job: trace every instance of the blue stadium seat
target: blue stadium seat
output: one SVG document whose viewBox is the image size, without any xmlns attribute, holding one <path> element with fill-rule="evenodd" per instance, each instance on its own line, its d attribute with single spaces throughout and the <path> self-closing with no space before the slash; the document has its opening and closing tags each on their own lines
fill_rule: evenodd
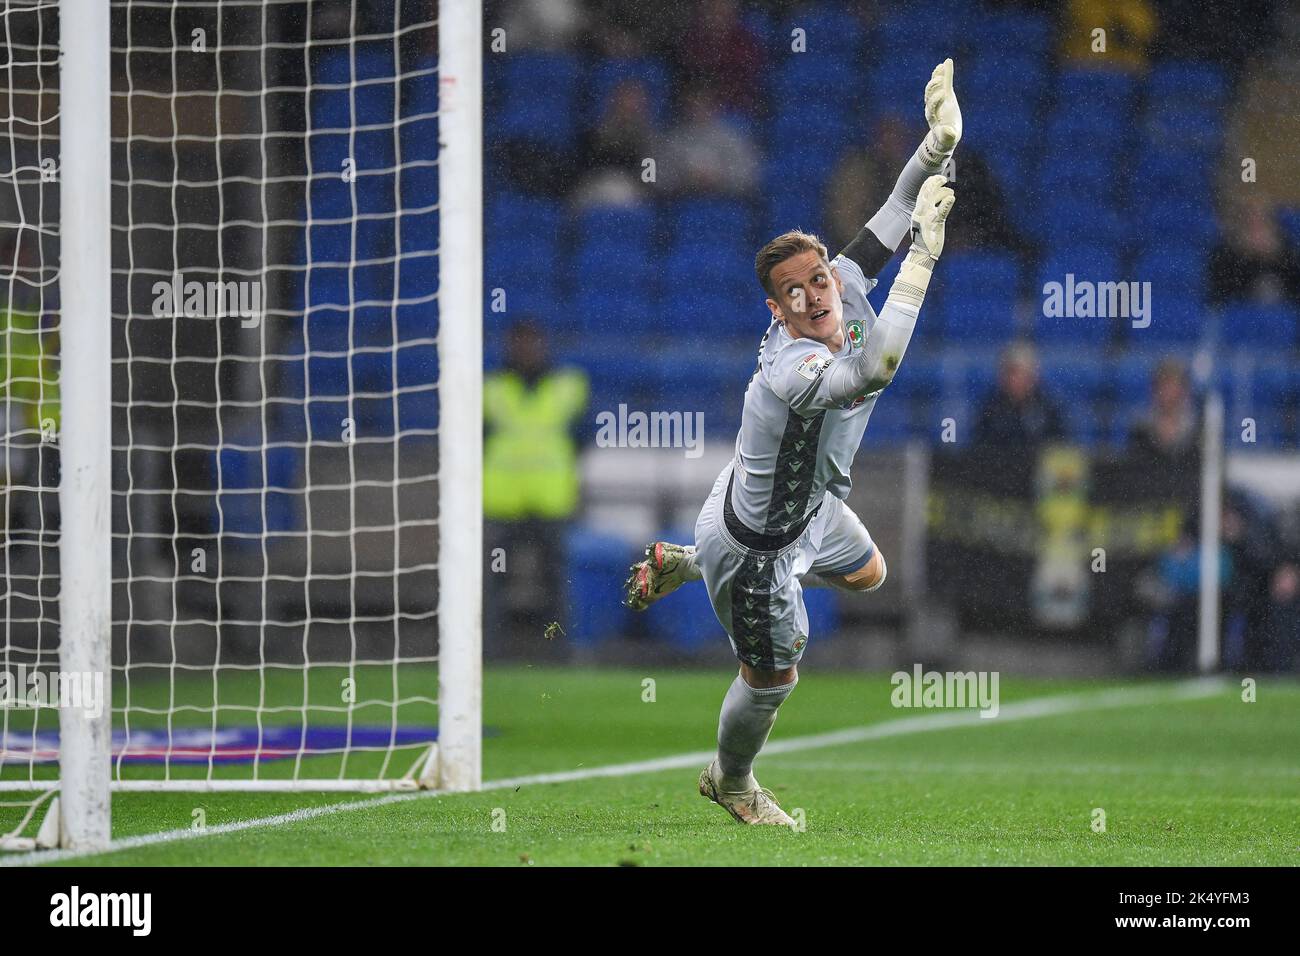
<svg viewBox="0 0 1300 956">
<path fill-rule="evenodd" d="M 1085 151 L 1112 154 L 1120 152 L 1131 139 L 1132 131 L 1131 125 L 1126 119 L 1117 128 L 1115 114 L 1107 112 L 1107 108 L 1088 104 L 1078 109 L 1068 101 L 1047 119 L 1047 141 L 1069 158 L 1076 158 Z"/>
<path fill-rule="evenodd" d="M 843 4 L 822 2 L 805 6 L 795 15 L 788 19 L 781 34 L 787 45 L 795 28 L 803 28 L 807 39 L 807 55 L 814 56 L 833 54 L 852 62 L 861 54 L 865 36 L 865 32 L 862 19 L 848 11 Z"/>
<path fill-rule="evenodd" d="M 897 446 L 907 441 L 915 431 L 915 412 L 908 385 L 908 380 L 901 374 L 878 398 L 862 440 L 862 448 L 879 448 Z"/>
<path fill-rule="evenodd" d="M 868 80 L 866 102 L 878 105 L 880 109 L 907 112 L 911 103 L 920 103 L 920 96 L 935 66 L 947 54 L 915 45 L 901 45 L 887 40 L 873 52 Z"/>
<path fill-rule="evenodd" d="M 694 653 L 720 642 L 724 647 L 727 637 L 713 610 L 706 587 L 702 581 L 695 581 L 686 584 L 673 594 L 671 600 L 663 600 L 651 606 L 643 615 L 646 627 L 655 639 L 685 653 Z M 680 541 L 684 533 L 687 541 L 693 540 L 693 529 L 683 529 L 676 532 L 679 536 L 664 539 Z"/>
<path fill-rule="evenodd" d="M 580 248 L 605 248 L 626 258 L 639 256 L 650 247 L 656 227 L 655 212 L 651 206 L 598 206 L 585 208 L 578 214 L 574 229 Z"/>
<path fill-rule="evenodd" d="M 1282 365 L 1257 365 L 1242 370 L 1240 374 L 1230 365 L 1225 370 L 1225 401 L 1228 411 L 1226 430 L 1230 440 L 1239 442 L 1243 418 L 1254 419 L 1257 445 L 1274 446 L 1294 441 L 1293 427 L 1297 404 L 1300 399 L 1300 378 L 1294 370 Z"/>
<path fill-rule="evenodd" d="M 877 24 L 872 51 L 886 53 L 904 51 L 913 53 L 918 62 L 929 62 L 929 68 L 922 74 L 908 77 L 924 86 L 934 65 L 949 55 L 959 41 L 963 25 L 959 19 L 945 17 L 936 12 L 922 19 L 903 11 L 891 11 Z"/>
<path fill-rule="evenodd" d="M 1193 103 L 1210 108 L 1220 107 L 1228 93 L 1228 83 L 1226 74 L 1222 66 L 1206 61 L 1168 61 L 1154 63 L 1148 77 L 1148 102 L 1163 104 L 1180 103 Z"/>
<path fill-rule="evenodd" d="M 1198 193 L 1210 191 L 1212 164 L 1207 158 L 1194 151 L 1151 148 L 1150 142 L 1141 149 L 1133 180 L 1134 191 L 1140 194 Z"/>
<path fill-rule="evenodd" d="M 1106 204 L 1103 197 L 1082 195 L 1061 191 L 1054 191 L 1042 197 L 1039 227 L 1043 239 L 1055 250 L 1079 244 L 1113 244 L 1124 235 L 1124 222 L 1115 209 Z"/>
<path fill-rule="evenodd" d="M 735 244 L 746 250 L 754 245 L 753 215 L 748 203 L 720 198 L 683 200 L 674 205 L 670 211 L 672 236 L 679 246 L 717 245 Z"/>
<path fill-rule="evenodd" d="M 760 213 L 759 228 L 759 237 L 770 237 L 793 228 L 801 228 L 820 235 L 824 234 L 823 224 L 824 202 L 823 192 L 824 178 L 818 181 L 800 180 L 789 183 L 788 188 L 773 187 L 764 190 L 767 201 L 766 208 Z"/>
<path fill-rule="evenodd" d="M 623 581 L 635 550 L 623 539 L 576 526 L 567 533 L 567 568 L 569 624 L 567 638 L 578 645 L 591 645 L 627 633 L 631 628 L 632 612 L 621 605 Z"/>
<path fill-rule="evenodd" d="M 302 489 L 301 449 L 278 447 L 263 448 L 260 436 L 250 431 L 227 437 L 227 445 L 213 454 L 214 471 L 220 478 L 221 493 L 216 496 L 211 522 L 213 528 L 245 534 L 263 534 L 300 528 L 301 494 L 278 491 L 262 491 L 266 488 Z M 226 546 L 261 547 L 256 540 L 232 539 Z M 281 436 L 267 435 L 268 442 L 285 441 Z M 248 448 L 235 448 L 230 445 L 242 445 Z"/>
<path fill-rule="evenodd" d="M 498 122 L 489 128 L 497 139 L 519 139 L 563 149 L 574 140 L 574 120 L 577 114 L 579 66 L 576 56 L 567 53 L 529 52 L 507 56 L 497 67 L 498 58 L 489 58 L 484 72 L 499 69 L 503 72 L 493 85 L 500 89 Z"/>
<path fill-rule="evenodd" d="M 639 401 L 642 394 L 652 386 L 656 372 L 652 355 L 641 351 L 617 348 L 615 342 L 608 339 L 589 344 L 582 351 L 565 352 L 557 356 L 558 364 L 579 366 L 588 374 L 591 407 L 613 409 L 621 402 L 631 403 Z M 605 346 L 604 341 L 611 341 L 611 345 Z"/>
<path fill-rule="evenodd" d="M 558 237 L 563 225 L 563 210 L 559 201 L 540 197 L 529 196 L 509 191 L 503 191 L 490 195 L 486 220 L 489 236 L 507 242 L 519 237 L 542 239 Z"/>
<path fill-rule="evenodd" d="M 1112 189 L 1117 175 L 1118 157 L 1099 150 L 1089 150 L 1068 156 L 1066 151 L 1053 151 L 1044 157 L 1040 172 L 1039 189 L 1044 192 L 1049 185 L 1102 194 Z"/>
<path fill-rule="evenodd" d="M 1218 227 L 1214 212 L 1206 198 L 1189 196 L 1165 196 L 1161 197 L 1151 197 L 1150 201 L 1133 208 L 1129 222 L 1131 232 L 1133 236 L 1149 237 L 1152 233 L 1178 236 L 1182 241 L 1210 246 L 1217 237 Z"/>
<path fill-rule="evenodd" d="M 1047 358 L 1041 362 L 1041 380 L 1043 389 L 1060 407 L 1066 419 L 1068 438 L 1090 447 L 1096 445 L 1103 440 L 1096 413 L 1097 407 L 1111 385 L 1106 361 L 1058 360 Z"/>
<path fill-rule="evenodd" d="M 1119 268 L 1119 260 L 1112 246 L 1105 244 L 1092 244 L 1075 240 L 1068 246 L 1057 248 L 1041 261 L 1035 293 L 1041 298 L 1043 286 L 1049 282 L 1065 283 L 1067 274 L 1074 274 L 1076 280 L 1083 279 L 1094 281 L 1117 281 L 1122 278 Z"/>
<path fill-rule="evenodd" d="M 1145 119 L 1143 135 L 1149 143 L 1177 144 L 1178 151 L 1204 161 L 1215 159 L 1223 137 L 1222 119 L 1220 115 L 1207 109 L 1184 106 L 1177 108 L 1162 105 L 1149 111 Z"/>
<path fill-rule="evenodd" d="M 1283 208 L 1278 211 L 1278 217 L 1282 229 L 1293 245 L 1300 245 L 1300 208 Z"/>
<path fill-rule="evenodd" d="M 1296 347 L 1297 311 L 1293 306 L 1283 304 L 1275 305 L 1235 304 L 1223 308 L 1220 320 L 1220 339 L 1226 346 L 1253 346 L 1263 348 L 1292 349 Z"/>
<path fill-rule="evenodd" d="M 853 88 L 861 79 L 850 59 L 831 53 L 823 55 L 797 54 L 782 57 L 768 74 L 769 89 L 773 108 L 779 111 L 782 106 L 788 104 L 798 105 L 802 101 L 806 102 L 809 90 L 841 90 Z M 834 112 L 828 102 L 825 113 L 828 117 Z"/>
<path fill-rule="evenodd" d="M 969 252 L 945 257 L 938 314 L 939 322 L 948 341 L 975 341 L 983 344 L 997 345 L 1013 337 L 1015 330 L 1015 309 L 1020 283 L 1019 268 L 1014 258 L 1008 254 Z"/>
<path fill-rule="evenodd" d="M 635 330 L 639 334 L 654 326 L 659 314 L 645 282 L 635 279 L 617 284 L 603 281 L 586 281 L 576 288 L 566 306 L 566 315 L 571 316 L 577 330 L 584 334 L 601 334 L 624 329 Z"/>
<path fill-rule="evenodd" d="M 744 296 L 756 297 L 761 292 L 754 271 L 754 253 L 744 246 L 719 244 L 712 246 L 674 246 L 668 253 L 663 265 L 660 288 L 667 308 L 672 312 L 682 308 L 693 311 L 691 303 L 696 294 L 710 292 L 723 293 L 738 305 Z M 674 299 L 678 300 L 676 306 L 671 305 Z"/>
<path fill-rule="evenodd" d="M 1209 317 L 1204 306 L 1190 296 L 1164 295 L 1153 284 L 1150 302 L 1150 325 L 1145 328 L 1128 327 L 1127 340 L 1130 345 L 1138 347 L 1153 346 L 1163 348 L 1169 344 L 1193 345 L 1206 337 L 1209 326 Z"/>
<path fill-rule="evenodd" d="M 1010 45 L 1007 41 L 1009 37 L 1014 37 L 1014 49 L 1022 50 L 1041 58 L 1049 53 L 1055 37 L 1055 25 L 1048 15 L 1019 9 L 1006 12 L 986 13 L 961 22 L 962 34 L 969 42 L 973 49 L 983 51 L 996 51 L 997 56 Z M 994 54 L 985 53 L 986 58 Z"/>
<path fill-rule="evenodd" d="M 1056 86 L 1058 103 L 1068 104 L 1071 110 L 1096 114 L 1111 112 L 1112 116 L 1126 116 L 1140 86 L 1134 75 L 1126 72 L 1103 68 L 1069 67 L 1060 72 Z"/>
<path fill-rule="evenodd" d="M 749 378 L 756 367 L 756 350 L 737 348 L 712 352 L 702 361 L 699 350 L 665 352 L 657 354 L 650 362 L 648 372 L 652 386 L 651 390 L 659 406 L 667 411 L 704 411 L 707 422 L 729 405 L 738 406 Z M 757 344 L 758 334 L 752 339 Z"/>
</svg>

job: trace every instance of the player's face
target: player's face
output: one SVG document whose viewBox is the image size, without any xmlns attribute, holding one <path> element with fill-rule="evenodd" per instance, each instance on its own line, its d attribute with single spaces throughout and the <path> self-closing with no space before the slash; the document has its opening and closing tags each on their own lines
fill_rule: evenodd
<svg viewBox="0 0 1300 956">
<path fill-rule="evenodd" d="M 838 272 L 817 252 L 810 250 L 795 255 L 777 264 L 772 270 L 770 278 L 776 297 L 765 300 L 774 317 L 784 322 L 788 333 L 793 337 L 811 339 L 826 345 L 836 352 L 843 345 L 842 306 L 841 295 L 843 288 Z"/>
</svg>

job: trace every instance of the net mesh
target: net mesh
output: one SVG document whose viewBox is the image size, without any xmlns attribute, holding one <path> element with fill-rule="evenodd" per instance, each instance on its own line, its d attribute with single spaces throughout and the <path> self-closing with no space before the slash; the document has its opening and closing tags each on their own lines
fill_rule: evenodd
<svg viewBox="0 0 1300 956">
<path fill-rule="evenodd" d="M 171 3 L 116 0 L 112 5 L 113 587 L 114 779 L 173 781 L 373 781 L 397 779 L 417 765 L 436 727 L 437 211 L 436 26 L 432 2 L 317 3 L 246 0 Z M 57 440 L 42 441 L 41 416 L 57 419 L 57 182 L 42 178 L 42 161 L 57 157 L 57 5 L 9 3 L 5 15 L 12 187 L 3 208 L 11 337 L 24 337 L 34 365 L 8 368 L 4 666 L 57 666 Z M 0 783 L 57 776 L 56 710 L 8 707 L 1 713 Z"/>
</svg>

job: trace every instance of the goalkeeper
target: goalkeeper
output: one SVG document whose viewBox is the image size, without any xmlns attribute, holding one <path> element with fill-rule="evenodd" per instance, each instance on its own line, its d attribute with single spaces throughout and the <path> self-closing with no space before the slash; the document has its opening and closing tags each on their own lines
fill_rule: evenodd
<svg viewBox="0 0 1300 956">
<path fill-rule="evenodd" d="M 797 666 L 809 637 L 802 588 L 827 586 L 860 593 L 878 589 L 886 578 L 886 563 L 860 519 L 844 504 L 851 486 L 850 467 L 879 394 L 891 382 L 908 346 L 935 264 L 943 249 L 946 219 L 955 199 L 942 174 L 962 134 L 961 114 L 953 89 L 952 59 L 937 66 L 925 90 L 925 113 L 930 130 L 900 175 L 888 200 L 833 261 L 818 238 L 800 231 L 787 232 L 766 243 L 756 256 L 756 272 L 773 319 L 760 345 L 757 368 L 749 380 L 734 457 L 718 477 L 697 521 L 694 546 L 653 542 L 627 582 L 627 604 L 641 610 L 689 580 L 704 579 L 714 609 L 740 662 L 740 672 L 725 695 L 719 723 L 717 756 L 699 775 L 700 792 L 746 824 L 792 824 L 792 820 L 753 776 L 752 764 L 766 741 L 778 709 L 797 684 Z M 910 248 L 878 317 L 866 299 L 880 271 L 909 234 Z"/>
</svg>

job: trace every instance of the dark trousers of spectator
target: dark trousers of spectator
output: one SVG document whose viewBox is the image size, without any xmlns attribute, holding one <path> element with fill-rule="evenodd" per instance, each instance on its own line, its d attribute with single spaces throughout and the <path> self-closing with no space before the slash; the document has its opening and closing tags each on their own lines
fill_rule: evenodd
<svg viewBox="0 0 1300 956">
<path fill-rule="evenodd" d="M 557 624 L 566 629 L 567 578 L 566 542 L 568 522 L 563 520 L 527 519 L 518 521 L 484 521 L 484 543 L 486 555 L 484 574 L 484 650 L 488 656 L 529 657 L 542 653 L 547 645 L 549 625 Z"/>
<path fill-rule="evenodd" d="M 1195 671 L 1197 666 L 1198 612 L 1199 608 L 1197 599 L 1193 597 L 1178 600 L 1168 611 L 1154 616 L 1148 626 L 1147 664 L 1154 669 L 1163 672 L 1186 673 Z"/>
<path fill-rule="evenodd" d="M 1285 672 L 1294 669 L 1300 661 L 1300 601 L 1270 602 L 1261 617 L 1260 625 L 1247 632 L 1245 644 L 1245 669 L 1265 672 Z"/>
</svg>

